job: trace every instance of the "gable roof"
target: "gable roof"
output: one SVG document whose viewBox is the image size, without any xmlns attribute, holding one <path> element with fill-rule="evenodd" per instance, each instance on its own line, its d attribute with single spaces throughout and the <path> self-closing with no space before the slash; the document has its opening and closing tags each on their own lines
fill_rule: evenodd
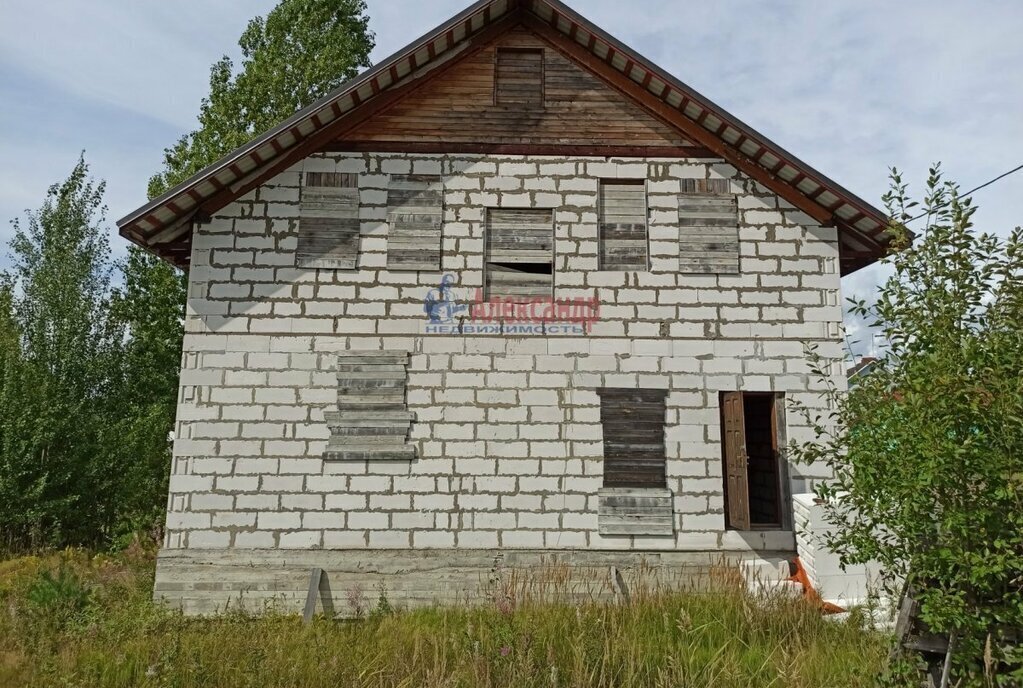
<svg viewBox="0 0 1023 688">
<path fill-rule="evenodd" d="M 268 131 L 118 221 L 120 235 L 180 267 L 188 266 L 192 220 L 205 218 L 323 146 L 340 132 L 370 118 L 373 114 L 398 99 L 410 87 L 475 46 L 484 44 L 519 23 L 554 43 L 557 48 L 634 99 L 653 114 L 679 128 L 687 137 L 781 196 L 822 224 L 835 226 L 839 229 L 841 274 L 848 274 L 874 262 L 886 252 L 888 218 L 884 213 L 802 161 L 557 0 L 482 0 Z"/>
</svg>

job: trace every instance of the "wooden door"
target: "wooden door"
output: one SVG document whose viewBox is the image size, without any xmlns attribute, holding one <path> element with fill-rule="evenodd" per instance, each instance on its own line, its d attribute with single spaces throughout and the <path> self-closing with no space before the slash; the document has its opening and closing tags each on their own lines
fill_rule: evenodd
<svg viewBox="0 0 1023 688">
<path fill-rule="evenodd" d="M 748 458 L 746 448 L 743 395 L 741 392 L 724 392 L 721 398 L 724 441 L 724 452 L 726 500 L 728 519 L 728 524 L 732 529 L 745 530 L 750 529 L 749 489 L 747 471 Z"/>
</svg>

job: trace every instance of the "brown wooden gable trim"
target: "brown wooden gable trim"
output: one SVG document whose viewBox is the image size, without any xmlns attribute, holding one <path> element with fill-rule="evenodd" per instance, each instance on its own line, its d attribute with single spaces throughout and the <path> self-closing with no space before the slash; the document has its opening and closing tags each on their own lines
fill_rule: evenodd
<svg viewBox="0 0 1023 688">
<path fill-rule="evenodd" d="M 562 37 L 562 50 L 574 54 L 587 65 L 602 66 L 605 80 L 610 72 L 618 76 L 620 89 L 649 110 L 660 111 L 662 119 L 683 130 L 700 146 L 725 159 L 823 224 L 836 224 L 843 239 L 854 228 L 858 237 L 869 237 L 874 255 L 859 261 L 842 259 L 843 273 L 876 259 L 885 251 L 887 220 L 883 213 L 785 151 L 594 25 L 558 0 L 482 0 L 304 110 L 117 222 L 123 236 L 168 259 L 169 244 L 155 244 L 154 236 L 170 226 L 204 215 L 257 187 L 260 182 L 315 151 L 316 147 L 338 134 L 340 120 L 365 119 L 387 104 L 381 101 L 393 92 L 423 79 L 426 71 L 433 73 L 480 41 L 482 34 L 497 35 L 510 24 L 526 22 L 535 32 Z M 782 163 L 783 178 L 771 174 L 766 168 Z M 865 214 L 853 225 L 840 219 L 861 212 Z M 171 261 L 180 265 L 188 262 L 180 257 Z M 281 165 L 275 162 L 286 155 L 290 159 Z M 646 94 L 643 100 L 636 97 L 637 90 Z M 807 193 L 796 187 L 805 182 Z"/>
<path fill-rule="evenodd" d="M 236 191 L 225 190 L 209 199 L 202 207 L 205 212 L 212 214 L 229 204 L 235 199 L 257 188 L 281 172 L 311 155 L 324 149 L 330 141 L 343 138 L 343 134 L 369 119 L 382 110 L 427 84 L 431 78 L 436 78 L 451 69 L 459 60 L 449 60 L 429 71 L 429 78 L 421 77 L 384 92 L 373 100 L 329 124 L 292 149 L 289 153 L 271 165 Z M 519 23 L 517 16 L 506 16 L 486 29 L 469 38 L 460 55 L 460 59 L 484 49 L 497 37 Z"/>
<path fill-rule="evenodd" d="M 517 155 L 584 157 L 616 157 L 679 158 L 697 158 L 721 160 L 720 156 L 701 146 L 627 146 L 611 145 L 597 146 L 570 144 L 512 144 L 459 142 L 357 141 L 340 140 L 331 142 L 322 147 L 322 152 L 357 152 L 447 154 L 467 153 L 472 154 Z"/>
<path fill-rule="evenodd" d="M 344 135 L 343 145 L 406 141 L 412 146 L 443 145 L 446 153 L 467 146 L 484 148 L 513 146 L 527 154 L 535 153 L 531 147 L 573 146 L 583 155 L 597 155 L 609 148 L 687 148 L 693 145 L 676 127 L 648 114 L 642 107 L 526 28 L 517 26 L 494 41 L 494 45 L 474 55 L 460 56 L 452 70 L 377 113 L 375 117 Z M 516 63 L 514 87 L 518 89 L 511 97 L 523 102 L 500 103 L 502 55 L 543 56 L 541 64 Z M 542 84 L 530 82 L 531 76 L 544 79 Z M 560 149 L 554 154 L 570 154 Z"/>
<path fill-rule="evenodd" d="M 652 114 L 680 130 L 701 145 L 729 161 L 744 173 L 805 212 L 819 222 L 828 224 L 831 220 L 831 214 L 817 204 L 809 201 L 803 195 L 726 144 L 712 133 L 690 121 L 676 109 L 657 99 L 650 92 L 626 77 L 577 43 L 572 43 L 561 33 L 540 20 L 528 15 L 523 21 L 530 29 L 547 39 L 553 45 L 603 79 L 610 85 L 626 94 L 642 105 Z"/>
</svg>

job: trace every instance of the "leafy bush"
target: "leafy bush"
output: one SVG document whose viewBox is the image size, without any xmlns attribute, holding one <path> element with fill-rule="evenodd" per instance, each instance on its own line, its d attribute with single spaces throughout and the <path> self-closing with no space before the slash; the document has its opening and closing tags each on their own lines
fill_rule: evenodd
<svg viewBox="0 0 1023 688">
<path fill-rule="evenodd" d="M 1006 240 L 971 229 L 976 206 L 959 196 L 957 186 L 943 181 L 938 167 L 931 170 L 924 207 L 929 223 L 911 248 L 903 225 L 893 227 L 900 250 L 884 260 L 893 273 L 881 289 L 875 304 L 854 303 L 853 311 L 882 333 L 889 352 L 849 393 L 829 387 L 831 418 L 808 417 L 816 429 L 817 441 L 792 447 L 795 459 L 826 464 L 837 477 L 818 491 L 836 533 L 829 544 L 850 564 L 879 560 L 892 580 L 918 587 L 922 620 L 937 632 L 956 635 L 955 666 L 961 685 L 984 685 L 996 675 L 1008 685 L 1020 685 L 1023 669 L 1010 634 L 1023 628 L 1023 340 L 1023 232 L 1018 227 Z M 919 212 L 899 174 L 893 170 L 891 191 L 886 197 L 891 215 L 904 223 Z M 825 362 L 814 356 L 815 367 L 826 384 Z"/>
</svg>

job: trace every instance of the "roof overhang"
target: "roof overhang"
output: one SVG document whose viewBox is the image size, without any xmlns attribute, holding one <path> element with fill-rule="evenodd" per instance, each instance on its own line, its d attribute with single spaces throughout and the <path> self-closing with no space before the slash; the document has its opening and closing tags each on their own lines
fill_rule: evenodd
<svg viewBox="0 0 1023 688">
<path fill-rule="evenodd" d="M 848 274 L 878 260 L 886 252 L 888 219 L 884 213 L 802 161 L 557 0 L 482 0 L 293 116 L 118 221 L 120 235 L 180 267 L 188 267 L 192 220 L 204 219 L 289 166 L 326 145 L 344 123 L 363 121 L 402 95 L 406 88 L 467 50 L 497 35 L 509 24 L 519 22 L 557 42 L 562 51 L 585 64 L 661 118 L 673 124 L 698 143 L 825 225 L 834 225 L 839 229 L 841 274 Z"/>
</svg>

